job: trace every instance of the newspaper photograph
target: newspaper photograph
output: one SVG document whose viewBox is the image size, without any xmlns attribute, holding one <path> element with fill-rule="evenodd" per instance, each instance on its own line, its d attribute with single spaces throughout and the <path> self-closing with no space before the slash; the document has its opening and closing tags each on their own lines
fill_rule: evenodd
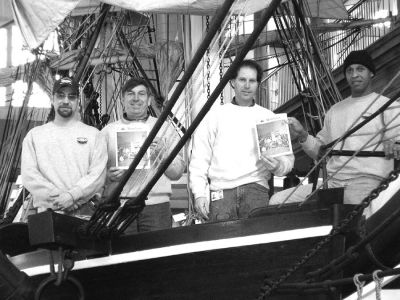
<svg viewBox="0 0 400 300">
<path fill-rule="evenodd" d="M 284 155 L 292 154 L 292 147 L 291 142 L 288 122 L 287 118 L 287 114 L 276 114 L 270 118 L 259 122 L 256 125 L 257 138 L 259 157 L 263 154 L 272 157 L 276 157 Z"/>
<path fill-rule="evenodd" d="M 140 129 L 132 129 L 128 130 L 124 130 L 116 131 L 116 159 L 116 167 L 123 169 L 128 169 L 131 163 L 139 151 L 142 145 L 147 137 L 148 133 L 146 130 Z M 137 167 L 137 169 L 149 169 L 150 167 L 149 150 L 148 150 Z"/>
</svg>

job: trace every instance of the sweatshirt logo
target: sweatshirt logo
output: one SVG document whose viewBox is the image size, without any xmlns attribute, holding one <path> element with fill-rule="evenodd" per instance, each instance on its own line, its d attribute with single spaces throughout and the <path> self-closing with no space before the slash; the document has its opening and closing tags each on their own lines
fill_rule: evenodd
<svg viewBox="0 0 400 300">
<path fill-rule="evenodd" d="M 77 142 L 80 144 L 86 144 L 88 141 L 88 139 L 84 137 L 77 137 Z"/>
</svg>

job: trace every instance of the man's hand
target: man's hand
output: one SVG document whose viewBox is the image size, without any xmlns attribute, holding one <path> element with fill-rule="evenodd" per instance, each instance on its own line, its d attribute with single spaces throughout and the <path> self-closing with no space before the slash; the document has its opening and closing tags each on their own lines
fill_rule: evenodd
<svg viewBox="0 0 400 300">
<path fill-rule="evenodd" d="M 298 139 L 299 139 L 299 142 L 303 143 L 307 139 L 308 133 L 297 119 L 293 117 L 288 117 L 288 121 L 290 133 L 293 140 Z"/>
<path fill-rule="evenodd" d="M 53 205 L 53 209 L 56 210 L 67 211 L 71 211 L 79 208 L 79 207 L 76 203 L 75 204 L 72 196 L 70 193 L 64 192 L 57 196 L 52 197 L 53 201 L 54 199 Z"/>
<path fill-rule="evenodd" d="M 107 177 L 108 177 L 110 181 L 115 182 L 120 181 L 122 177 L 125 172 L 125 170 L 124 169 L 120 169 L 116 167 L 110 167 L 107 173 Z"/>
<path fill-rule="evenodd" d="M 199 197 L 195 199 L 195 207 L 196 211 L 200 214 L 201 217 L 207 220 L 208 220 L 209 208 L 209 204 L 206 197 Z"/>
<path fill-rule="evenodd" d="M 261 158 L 268 171 L 272 172 L 276 171 L 279 167 L 279 161 L 276 159 L 272 157 L 266 155 L 262 153 L 261 156 Z"/>
<path fill-rule="evenodd" d="M 389 140 L 391 141 L 385 141 L 383 144 L 385 154 L 387 159 L 393 159 L 399 160 L 400 158 L 400 144 L 397 144 L 396 142 Z"/>
</svg>

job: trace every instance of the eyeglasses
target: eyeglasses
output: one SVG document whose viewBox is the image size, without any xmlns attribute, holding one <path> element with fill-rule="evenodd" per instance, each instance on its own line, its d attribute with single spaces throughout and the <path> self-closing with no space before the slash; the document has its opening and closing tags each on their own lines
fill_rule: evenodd
<svg viewBox="0 0 400 300">
<path fill-rule="evenodd" d="M 61 100 L 61 99 L 65 99 L 67 96 L 68 100 L 72 101 L 77 99 L 78 97 L 78 95 L 76 94 L 67 94 L 67 95 L 63 93 L 55 93 L 56 97 Z"/>
</svg>

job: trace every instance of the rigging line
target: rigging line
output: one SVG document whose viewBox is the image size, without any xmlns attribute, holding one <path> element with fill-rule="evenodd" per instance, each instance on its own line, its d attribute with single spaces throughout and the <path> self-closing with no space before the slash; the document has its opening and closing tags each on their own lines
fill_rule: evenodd
<svg viewBox="0 0 400 300">
<path fill-rule="evenodd" d="M 110 37 L 103 50 L 100 54 L 99 59 L 104 61 L 101 65 L 100 63 L 101 68 L 100 72 L 99 81 L 105 76 L 105 72 L 101 72 L 108 67 L 107 59 L 108 57 L 110 62 L 112 58 L 105 55 L 106 49 L 108 54 L 112 51 L 113 47 L 110 47 L 111 42 L 114 42 L 114 46 L 117 42 L 115 38 L 116 33 L 122 25 L 122 24 L 125 20 L 125 15 L 123 15 L 120 19 L 119 17 L 119 21 L 117 24 L 114 28 Z M 94 65 L 92 71 L 90 72 L 92 73 L 87 76 L 87 80 L 86 81 L 83 85 L 83 87 L 87 87 L 86 86 L 93 76 L 94 72 L 98 72 L 100 71 L 96 71 L 96 69 L 98 65 Z M 96 89 L 94 89 L 94 92 L 99 91 Z M 86 73 L 86 69 L 84 73 Z"/>
<path fill-rule="evenodd" d="M 97 9 L 100 13 L 100 5 L 99 5 L 91 10 L 93 11 L 89 13 L 86 18 L 82 20 L 81 24 L 75 29 L 73 29 L 72 33 L 70 33 L 68 38 L 66 38 L 63 42 L 65 43 L 72 39 L 73 35 L 79 31 L 79 28 L 85 25 L 85 23 L 89 23 L 89 25 L 82 33 L 69 43 L 72 45 L 78 41 L 83 35 L 87 33 L 88 30 L 94 26 L 97 22 L 101 15 L 99 12 L 99 14 L 91 24 L 89 22 L 91 17 L 96 14 Z M 65 21 L 70 20 L 74 18 L 70 15 Z M 66 26 L 68 25 L 64 26 L 62 25 L 59 27 L 68 27 Z M 67 26 L 70 28 L 71 28 L 71 26 Z"/>
<path fill-rule="evenodd" d="M 296 44 L 299 43 L 301 47 L 301 44 L 302 39 L 298 33 L 294 28 L 294 24 L 292 27 L 289 22 L 293 23 L 290 17 L 286 17 L 287 13 L 287 5 L 282 4 L 279 10 L 281 17 L 276 18 L 279 20 L 280 28 L 279 32 L 283 32 L 285 39 L 285 44 L 290 51 L 290 55 L 293 57 L 292 61 L 296 62 L 297 69 L 298 73 L 306 71 L 306 66 L 303 60 L 302 61 L 302 56 Z M 308 79 L 308 76 L 305 74 L 304 78 Z M 303 88 L 307 87 L 303 82 Z"/>
<path fill-rule="evenodd" d="M 320 48 L 312 31 L 309 27 L 307 23 L 305 22 L 304 15 L 302 15 L 301 9 L 299 4 L 296 0 L 293 4 L 295 9 L 300 17 L 300 21 L 304 30 L 309 38 L 308 39 L 311 43 L 316 54 L 320 64 L 322 68 L 325 72 L 324 73 L 325 77 L 326 75 L 328 76 L 328 80 L 330 83 L 330 88 L 334 90 L 336 93 L 334 100 L 335 103 L 336 101 L 335 100 L 341 100 L 341 97 L 330 71 L 326 64 L 321 52 L 320 53 Z M 314 65 L 314 61 L 310 56 L 312 54 L 307 52 L 308 56 L 309 55 L 309 59 L 312 65 Z M 319 89 L 319 85 L 317 85 L 318 90 Z M 315 77 L 318 79 L 321 77 Z M 317 94 L 320 95 L 320 93 Z"/>
<path fill-rule="evenodd" d="M 145 172 L 146 173 L 144 177 L 145 178 L 146 179 L 141 182 L 144 183 L 152 174 L 148 173 L 150 172 Z M 155 161 L 159 161 L 160 155 L 162 155 L 162 151 L 160 151 Z M 171 145 L 165 144 L 165 145 L 166 146 L 161 149 L 164 150 L 167 148 L 171 148 Z M 164 130 L 165 132 L 170 129 L 168 129 L 167 126 Z M 226 35 L 225 37 L 225 41 L 226 41 L 228 37 Z M 183 102 L 181 102 L 178 109 L 179 109 Z M 168 123 L 168 126 L 172 125 L 170 124 L 172 123 Z M 234 39 L 232 38 L 229 40 L 231 41 Z M 218 58 L 218 55 L 214 56 L 217 58 Z M 219 35 L 220 37 L 222 33 L 220 33 Z M 189 107 L 189 109 L 192 109 L 192 107 Z M 215 70 L 217 68 L 214 68 L 214 72 Z M 140 173 L 138 174 L 142 173 L 144 172 L 138 172 Z M 218 49 L 222 49 L 224 48 L 220 48 Z M 217 39 L 218 38 L 214 39 L 217 40 Z M 187 110 L 188 109 L 184 110 L 187 111 Z M 139 177 L 142 178 L 143 178 L 143 177 Z M 247 1 L 246 2 L 247 4 Z"/>
<path fill-rule="evenodd" d="M 173 144 L 177 144 L 177 139 L 168 139 L 165 141 L 163 141 L 163 145 L 161 149 L 159 149 L 158 155 L 154 159 L 155 162 L 159 163 L 151 165 L 151 168 L 158 168 L 161 163 L 162 157 L 172 149 L 173 149 Z M 171 121 L 168 118 L 159 131 L 158 134 L 159 137 L 172 136 L 171 134 L 168 134 L 168 131 L 176 133 L 178 138 L 180 137 L 179 133 L 178 133 L 177 129 Z M 141 184 L 141 186 L 136 190 L 140 190 L 141 188 L 146 182 L 149 177 L 153 175 L 149 172 L 144 171 L 143 169 L 139 169 L 137 178 L 140 179 L 144 178 L 140 184 L 137 179 L 132 181 L 137 185 Z M 190 106 L 184 108 L 184 112 L 178 120 L 179 123 L 183 123 L 187 110 L 190 109 L 190 111 L 193 107 L 192 105 L 193 101 L 191 101 Z M 178 112 L 181 108 L 181 106 L 186 102 L 182 101 L 178 103 L 178 107 L 173 109 L 176 109 Z M 150 155 L 151 157 L 157 149 L 152 149 Z"/>
<path fill-rule="evenodd" d="M 234 35 L 232 35 L 232 31 L 230 28 L 230 18 L 233 16 L 234 12 L 233 10 L 230 10 L 228 16 L 224 19 L 224 23 L 220 27 L 224 29 L 223 30 L 219 31 L 209 47 L 211 49 L 216 48 L 220 51 L 223 49 L 225 54 L 228 49 L 227 49 L 232 42 L 235 37 L 238 33 L 240 28 L 238 27 L 240 26 L 235 26 Z M 239 12 L 236 14 L 241 15 L 247 6 L 249 0 L 246 0 L 242 5 Z M 222 35 L 226 35 L 223 39 L 223 43 L 219 46 L 219 40 L 221 39 Z M 214 60 L 219 59 L 218 55 L 214 55 Z M 225 34 L 227 30 L 230 34 L 229 35 Z M 201 71 L 201 68 L 199 68 L 199 71 Z M 222 52 L 217 52 L 219 54 Z"/>
<path fill-rule="evenodd" d="M 125 18 L 123 17 L 122 16 L 121 20 L 114 29 L 107 43 L 104 47 L 104 51 L 100 54 L 99 58 L 103 60 L 103 62 L 101 65 L 102 70 L 106 69 L 107 67 L 106 58 L 104 53 L 107 48 L 110 53 L 111 46 L 110 48 L 109 46 L 110 44 L 113 40 L 115 44 L 115 40 L 114 37 L 116 33 L 116 32 L 122 25 L 122 20 Z M 93 75 L 96 70 L 97 65 L 95 66 L 93 66 L 93 67 L 90 74 L 86 77 L 86 81 L 82 84 L 82 87 L 85 88 L 89 82 L 93 77 Z M 99 77 L 98 83 L 101 79 L 102 81 L 102 75 L 104 78 L 104 72 L 101 72 L 100 79 Z M 85 74 L 90 67 L 89 63 L 85 69 L 84 74 Z M 90 103 L 87 103 L 87 106 L 84 108 L 85 110 Z M 99 90 L 95 89 L 92 91 L 96 92 Z"/>
<path fill-rule="evenodd" d="M 361 122 L 358 125 L 357 122 L 361 119 L 362 115 L 351 125 L 349 130 L 348 130 L 339 138 L 327 144 L 326 147 L 329 148 L 334 146 L 341 142 L 368 123 L 372 120 L 377 116 L 384 112 L 386 108 L 388 108 L 393 102 L 398 100 L 400 93 L 397 93 L 395 96 L 390 99 L 376 111 L 366 118 Z M 373 103 L 382 96 L 378 94 L 378 95 Z M 367 106 L 369 107 L 362 113 L 364 114 L 372 105 Z M 400 70 L 397 76 L 400 75 Z"/>
<path fill-rule="evenodd" d="M 113 77 L 112 79 L 115 84 L 115 88 L 113 91 L 112 96 L 111 94 L 110 105 L 108 106 L 107 113 L 109 115 L 111 115 L 112 112 L 115 111 L 115 103 L 118 103 L 118 99 L 116 98 L 120 95 L 120 91 L 122 86 L 121 80 L 122 82 L 122 76 L 118 76 L 118 78 L 116 82 L 115 76 L 114 72 L 112 75 Z M 116 117 L 115 119 L 117 119 Z"/>
<path fill-rule="evenodd" d="M 212 56 L 212 65 L 214 66 L 211 70 L 211 75 L 214 75 L 216 70 L 218 66 L 218 64 L 215 64 L 215 63 L 219 57 L 219 53 L 221 52 L 216 53 L 218 54 Z M 189 86 L 193 86 L 193 82 L 198 82 L 197 80 L 203 68 L 200 65 L 197 70 L 192 77 L 192 78 L 191 82 Z M 221 48 L 220 46 L 219 50 L 222 49 L 224 49 L 223 55 L 225 54 L 230 44 L 233 40 L 234 39 L 234 35 L 225 35 L 225 39 L 223 45 L 225 45 L 225 41 L 228 39 L 229 39 L 228 44 L 225 49 L 224 47 Z M 202 92 L 200 88 L 198 88 L 196 93 L 194 99 L 197 99 L 198 94 L 200 94 Z M 236 31 L 234 32 L 237 34 L 239 28 L 237 27 Z M 214 45 L 216 44 L 214 41 Z M 201 83 L 197 84 L 200 85 L 200 84 Z"/>
<path fill-rule="evenodd" d="M 362 151 L 364 148 L 369 147 L 369 143 L 375 138 L 382 133 L 385 129 L 380 129 L 382 130 L 377 131 L 377 133 L 369 140 L 358 150 L 354 151 L 353 155 L 350 156 L 346 162 L 342 165 L 335 171 L 324 180 L 323 183 L 326 183 L 331 179 L 341 170 L 355 157 L 356 157 L 358 153 Z M 316 191 L 313 191 L 312 193 L 305 198 L 305 200 L 299 203 L 299 207 L 300 207 L 314 195 L 316 194 Z M 389 124 L 395 120 L 395 118 L 389 123 Z M 323 186 L 321 185 L 318 189 L 319 189 Z M 333 151 L 334 150 L 330 150 L 329 152 Z M 400 116 L 400 113 L 397 115 Z M 395 126 L 398 127 L 398 126 L 399 125 Z M 322 160 L 323 159 L 319 160 L 322 161 Z"/>
<path fill-rule="evenodd" d="M 318 97 L 319 93 L 315 90 L 314 91 L 314 86 L 307 73 L 307 69 L 308 69 L 307 65 L 310 64 L 310 59 L 307 55 L 309 51 L 307 51 L 304 41 L 301 41 L 305 38 L 295 29 L 295 25 L 291 18 L 283 18 L 287 29 L 285 32 L 287 31 L 291 37 L 286 39 L 290 48 L 292 47 L 291 53 L 294 54 L 294 61 L 299 61 L 298 68 L 296 69 L 299 73 L 301 77 L 306 79 L 307 84 L 303 84 L 303 88 L 308 88 L 314 95 L 314 97 Z M 287 5 L 282 5 L 282 8 L 287 15 L 291 13 L 288 12 Z M 300 47 L 300 50 L 296 45 L 297 43 Z M 291 23 L 290 25 L 288 19 Z M 309 58 L 307 61 L 307 57 Z"/>
<path fill-rule="evenodd" d="M 283 49 L 287 58 L 288 61 L 290 62 L 289 67 L 291 71 L 293 79 L 299 92 L 301 92 L 306 85 L 305 84 L 303 80 L 303 76 L 296 76 L 296 73 L 293 66 L 293 63 L 296 68 L 296 70 L 300 70 L 299 61 L 295 59 L 293 54 L 291 48 L 289 47 L 288 38 L 281 19 L 281 15 L 283 15 L 280 8 L 278 8 L 276 14 L 274 14 L 274 19 L 276 26 L 278 29 L 278 33 L 282 41 L 284 41 L 283 45 Z M 274 50 L 276 51 L 275 48 L 274 46 Z M 299 79 L 299 81 L 296 80 Z"/>
<path fill-rule="evenodd" d="M 337 225 L 333 226 L 332 230 L 330 234 L 320 239 L 321 240 L 300 259 L 290 268 L 277 280 L 270 283 L 264 284 L 262 287 L 262 293 L 258 299 L 265 299 L 266 296 L 269 295 L 284 282 L 295 272 L 306 263 L 320 251 L 327 243 L 331 242 L 333 238 L 339 234 L 345 229 L 349 226 L 349 225 L 357 216 L 361 214 L 363 209 L 371 203 L 374 199 L 378 197 L 381 192 L 386 189 L 389 184 L 393 181 L 398 178 L 399 174 L 399 170 L 390 172 L 389 177 L 386 177 L 382 183 L 370 193 L 370 195 L 364 198 L 361 203 L 357 205 L 351 212 L 346 215 L 346 218 L 342 219 Z"/>
<path fill-rule="evenodd" d="M 310 194 L 301 202 L 299 202 L 299 207 L 300 207 L 313 196 L 318 192 L 318 190 L 322 188 L 324 184 L 329 182 L 330 178 L 331 179 L 341 170 L 361 151 L 367 147 L 370 147 L 370 142 L 378 136 L 387 129 L 388 125 L 389 125 L 397 119 L 393 118 L 386 126 L 378 131 L 366 142 L 362 145 L 360 149 L 356 150 L 352 156 L 337 170 L 331 175 L 329 175 L 317 189 Z M 322 156 L 301 181 L 296 187 L 284 200 L 281 204 L 279 204 L 278 208 L 281 208 L 297 190 L 303 183 L 310 174 L 320 165 L 325 158 L 328 158 L 329 154 L 334 148 L 328 151 Z M 399 112 L 397 116 L 400 116 Z M 396 127 L 399 125 L 395 126 Z"/>
<path fill-rule="evenodd" d="M 86 63 L 89 61 L 91 53 L 92 53 L 98 38 L 100 31 L 105 23 L 106 18 L 110 10 L 111 6 L 105 3 L 102 7 L 100 15 L 101 15 L 101 18 L 100 18 L 98 23 L 96 23 L 96 26 L 90 38 L 89 43 L 87 47 L 84 55 L 80 61 L 75 71 L 74 77 L 79 81 L 83 78 L 83 73 L 88 64 Z"/>
<path fill-rule="evenodd" d="M 224 20 L 222 27 L 225 30 L 221 30 L 218 34 L 212 41 L 210 46 L 208 47 L 211 49 L 217 48 L 220 52 L 221 47 L 218 46 L 218 39 L 220 39 L 222 35 L 223 34 L 228 30 L 231 34 L 225 36 L 223 40 L 222 47 L 223 50 L 225 46 L 224 54 L 225 54 L 229 47 L 229 46 L 237 35 L 238 35 L 239 30 L 239 26 L 235 26 L 234 34 L 232 34 L 232 30 L 229 30 L 229 19 L 233 14 L 233 10 L 230 10 L 228 15 Z M 193 75 L 194 76 L 191 77 L 196 79 L 202 75 L 199 74 L 203 73 L 203 67 L 199 65 L 196 71 Z M 219 59 L 218 55 L 213 55 L 211 60 L 212 64 L 218 59 Z M 248 0 L 246 0 L 243 5 L 240 12 L 242 12 L 247 4 Z M 218 54 L 220 53 L 219 51 Z"/>
<path fill-rule="evenodd" d="M 372 106 L 386 91 L 397 79 L 400 75 L 400 69 L 393 78 L 389 82 L 389 83 L 385 85 L 381 92 L 375 98 L 362 112 L 358 118 L 350 125 L 350 129 L 345 132 L 341 137 L 330 143 L 325 146 L 328 148 L 335 147 L 337 144 L 359 129 L 369 122 L 378 115 L 380 114 L 394 102 L 400 96 L 400 92 L 396 94 L 383 105 L 376 111 L 363 121 L 357 125 L 358 122 L 362 117 Z"/>
<path fill-rule="evenodd" d="M 348 43 L 347 47 L 343 48 L 342 51 L 339 51 L 342 53 L 338 60 L 341 60 L 346 53 L 348 53 L 350 47 L 354 45 L 353 44 L 356 39 L 359 34 L 360 36 L 361 31 L 356 31 L 354 36 L 350 42 Z"/>
<path fill-rule="evenodd" d="M 352 29 L 348 30 L 343 31 L 348 33 L 347 34 L 347 35 L 337 41 L 322 49 L 322 50 L 326 50 L 331 48 L 337 45 L 342 43 L 346 40 L 350 38 L 350 37 L 358 32 L 360 32 L 356 29 Z M 339 36 L 343 35 L 343 32 L 342 30 L 340 33 L 335 36 L 332 36 L 327 39 L 323 40 L 321 41 L 328 44 L 330 40 L 334 40 Z"/>
<path fill-rule="evenodd" d="M 349 285 L 353 284 L 353 277 L 346 277 L 346 278 L 327 280 L 321 282 L 305 283 L 287 283 L 281 285 L 279 290 L 288 289 L 301 289 L 324 288 L 332 286 L 336 286 Z M 398 278 L 400 274 L 400 268 L 396 268 L 389 270 L 383 271 L 379 271 L 376 275 L 380 278 L 397 275 Z M 368 274 L 364 274 L 359 277 L 360 281 L 373 281 L 373 273 Z"/>
<path fill-rule="evenodd" d="M 141 201 L 142 197 L 149 192 L 156 181 L 158 180 L 165 168 L 172 160 L 174 156 L 179 152 L 206 114 L 213 104 L 228 81 L 248 52 L 256 39 L 261 32 L 272 15 L 277 6 L 280 2 L 280 0 L 273 0 L 263 12 L 261 19 L 262 20 L 253 31 L 247 40 L 243 49 L 237 56 L 225 74 L 204 105 L 183 136 L 167 158 L 162 163 L 162 165 L 152 179 L 141 192 L 138 196 L 139 201 Z"/>
<path fill-rule="evenodd" d="M 264 11 L 262 17 L 262 21 L 255 29 L 246 42 L 246 46 L 235 59 L 231 66 L 225 74 L 220 82 L 214 90 L 210 97 L 178 143 L 167 158 L 162 162 L 162 166 L 158 170 L 152 179 L 141 192 L 135 200 L 136 201 L 130 201 L 129 205 L 135 205 L 135 203 L 141 203 L 145 197 L 162 174 L 168 165 L 184 145 L 194 130 L 199 124 L 205 113 L 209 110 L 223 88 L 232 75 L 233 70 L 238 67 L 240 61 L 244 58 L 250 47 L 254 42 L 264 26 L 271 16 L 273 11 L 281 0 L 274 0 Z M 198 51 L 204 52 L 207 47 L 206 46 L 208 42 L 208 38 L 205 38 L 202 43 L 201 47 L 199 47 Z M 214 35 L 216 30 L 218 30 L 217 23 L 213 22 L 213 26 L 209 27 L 214 29 L 212 35 Z M 192 58 L 191 66 L 194 61 L 198 65 L 200 58 L 196 59 Z M 190 75 L 191 72 L 186 71 L 183 78 Z M 152 128 L 152 132 L 157 131 L 156 125 Z M 217 14 L 224 13 L 222 9 L 217 12 Z M 130 167 L 131 168 L 135 167 L 135 162 L 133 162 Z M 161 123 L 163 120 L 161 117 L 157 120 Z M 185 83 L 182 78 L 182 88 Z M 225 1 L 224 6 L 229 4 Z M 141 151 L 146 148 L 142 146 Z M 178 88 L 175 92 L 180 92 Z M 166 115 L 169 112 L 164 111 Z M 148 140 L 151 136 L 151 132 L 148 138 Z M 139 160 L 138 156 L 134 158 Z M 175 98 L 173 96 L 170 101 Z M 209 34 L 211 32 L 210 28 Z"/>
<path fill-rule="evenodd" d="M 380 234 L 398 218 L 400 214 L 400 208 L 397 208 L 385 219 L 378 225 L 369 233 L 356 244 L 347 249 L 345 253 L 338 257 L 332 260 L 328 265 L 332 268 L 342 267 L 347 264 L 352 257 L 354 257 L 354 253 L 357 253 L 368 245 Z M 319 273 L 326 272 L 325 267 L 321 269 L 320 268 Z M 375 196 L 372 200 L 370 204 L 363 209 L 369 207 L 373 200 L 379 196 Z M 375 188 L 371 193 L 378 193 Z M 398 179 L 398 175 L 394 177 L 394 179 Z"/>
<path fill-rule="evenodd" d="M 178 99 L 178 97 L 184 88 L 203 56 L 208 45 L 209 45 L 217 31 L 223 21 L 224 17 L 234 2 L 231 0 L 226 0 L 217 12 L 212 21 L 209 32 L 205 37 L 199 47 L 192 59 L 189 66 L 175 90 L 170 100 L 159 117 L 156 123 L 153 127 L 145 141 L 126 172 L 120 182 L 120 184 L 110 195 L 106 202 L 108 202 L 112 199 L 117 198 L 126 182 L 134 171 L 147 150 L 147 149 L 165 120 L 168 116 L 170 110 Z"/>
</svg>

